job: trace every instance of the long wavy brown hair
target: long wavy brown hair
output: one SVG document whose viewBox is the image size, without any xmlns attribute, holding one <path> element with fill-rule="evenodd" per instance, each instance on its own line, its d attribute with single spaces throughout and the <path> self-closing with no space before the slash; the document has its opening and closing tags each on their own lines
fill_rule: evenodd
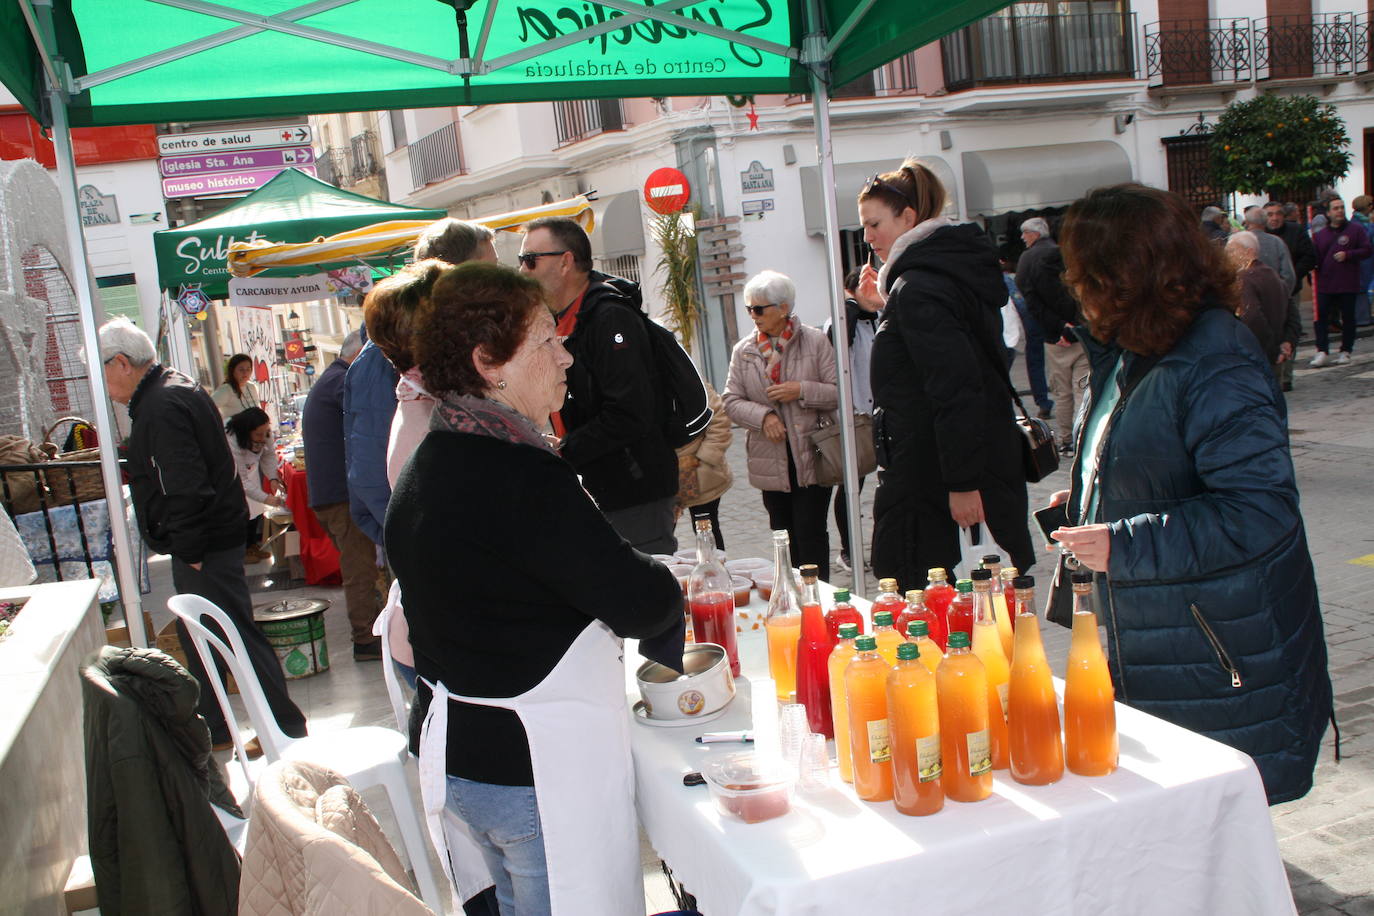
<svg viewBox="0 0 1374 916">
<path fill-rule="evenodd" d="M 1209 305 L 1219 305 L 1234 313 L 1239 300 L 1235 274 L 1219 246 L 1205 238 L 1197 215 L 1179 195 L 1131 182 L 1094 190 L 1070 206 L 1061 227 L 1059 240 L 1066 269 L 1063 280 L 1076 295 L 1094 338 L 1142 355 L 1159 356 L 1169 351 L 1190 327 L 1198 312 Z"/>
</svg>

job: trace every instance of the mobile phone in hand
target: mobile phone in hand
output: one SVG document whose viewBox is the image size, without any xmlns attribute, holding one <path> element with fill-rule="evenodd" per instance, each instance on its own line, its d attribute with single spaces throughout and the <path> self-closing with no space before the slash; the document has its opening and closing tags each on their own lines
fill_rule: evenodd
<svg viewBox="0 0 1374 916">
<path fill-rule="evenodd" d="M 1052 506 L 1044 507 L 1033 512 L 1033 516 L 1042 534 L 1045 544 L 1052 547 L 1058 547 L 1058 542 L 1051 537 L 1052 532 L 1062 527 L 1069 527 L 1069 521 L 1067 515 L 1067 502 Z"/>
</svg>

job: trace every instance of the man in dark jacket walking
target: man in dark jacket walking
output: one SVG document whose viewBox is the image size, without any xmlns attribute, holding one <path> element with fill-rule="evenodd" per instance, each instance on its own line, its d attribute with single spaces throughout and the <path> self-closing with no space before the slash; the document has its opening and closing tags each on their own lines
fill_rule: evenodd
<svg viewBox="0 0 1374 916">
<path fill-rule="evenodd" d="M 1286 315 L 1284 330 L 1280 345 L 1280 360 L 1276 370 L 1283 392 L 1291 391 L 1293 386 L 1293 360 L 1297 345 L 1301 337 L 1302 323 L 1299 301 L 1303 283 L 1315 265 L 1315 251 L 1308 233 L 1299 223 L 1286 220 L 1286 205 L 1277 201 L 1269 201 L 1264 206 L 1267 233 L 1279 237 L 1288 248 L 1292 262 L 1295 280 Z"/>
<path fill-rule="evenodd" d="M 217 408 L 204 389 L 182 374 L 156 363 L 152 341 L 138 327 L 118 318 L 99 329 L 100 352 L 110 399 L 128 405 L 132 426 L 128 443 L 126 472 L 142 538 L 152 550 L 172 556 L 173 583 L 178 594 L 198 594 L 215 604 L 233 621 L 247 649 L 251 663 L 280 728 L 291 737 L 306 735 L 306 719 L 291 699 L 275 652 L 254 623 L 250 594 L 243 572 L 246 502 Z M 180 619 L 176 625 L 191 672 L 201 684 L 198 712 L 207 720 L 216 747 L 227 747 L 232 738 L 203 666 Z"/>
<path fill-rule="evenodd" d="M 548 306 L 557 319 L 557 330 L 575 361 L 567 372 L 568 390 L 563 408 L 551 418 L 564 458 L 570 462 L 612 526 L 637 549 L 651 553 L 671 553 L 676 549 L 674 506 L 678 485 L 677 457 L 663 433 L 666 421 L 637 283 L 592 271 L 590 242 L 580 225 L 567 218 L 541 218 L 527 225 L 519 259 L 520 271 L 541 281 Z"/>
<path fill-rule="evenodd" d="M 1024 297 L 1027 308 L 1043 333 L 1048 381 L 1052 397 L 1061 453 L 1071 454 L 1073 450 L 1073 423 L 1090 368 L 1086 355 L 1073 327 L 1081 323 L 1076 303 L 1062 282 L 1063 260 L 1057 244 L 1050 237 L 1048 224 L 1037 216 L 1021 224 L 1021 237 L 1027 248 L 1019 260 L 1016 275 L 1016 285 Z"/>
<path fill-rule="evenodd" d="M 355 661 L 381 659 L 380 638 L 372 636 L 372 626 L 380 610 L 376 592 L 377 568 L 375 544 L 356 523 L 350 512 L 348 484 L 346 470 L 342 393 L 348 367 L 358 355 L 362 345 L 360 333 L 354 331 L 344 339 L 338 357 L 316 380 L 308 394 L 302 417 L 302 434 L 308 458 L 306 468 L 310 507 L 338 550 L 346 605 L 351 631 Z"/>
</svg>

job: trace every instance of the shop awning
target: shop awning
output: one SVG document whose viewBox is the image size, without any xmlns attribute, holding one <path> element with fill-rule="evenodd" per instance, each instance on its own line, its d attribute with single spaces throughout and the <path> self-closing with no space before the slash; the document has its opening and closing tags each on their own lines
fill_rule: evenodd
<svg viewBox="0 0 1374 916">
<path fill-rule="evenodd" d="M 1133 180 L 1131 164 L 1124 150 L 1112 140 L 967 152 L 962 154 L 967 216 L 988 216 L 1005 212 L 1066 205 L 1081 197 L 1090 189 Z"/>
<path fill-rule="evenodd" d="M 843 230 L 856 231 L 860 229 L 856 200 L 865 183 L 874 175 L 894 170 L 900 164 L 890 159 L 853 163 L 836 163 L 834 167 L 839 226 Z M 818 166 L 803 166 L 800 171 L 803 210 L 807 234 L 824 236 L 825 228 Z M 948 195 L 945 213 L 952 217 L 957 216 L 958 192 L 957 180 L 952 169 L 945 160 L 937 156 L 916 157 L 944 184 Z"/>
<path fill-rule="evenodd" d="M 607 198 L 598 223 L 598 231 L 590 237 L 594 257 L 610 260 L 627 255 L 642 255 L 646 249 L 643 219 L 639 191 L 628 191 Z"/>
</svg>

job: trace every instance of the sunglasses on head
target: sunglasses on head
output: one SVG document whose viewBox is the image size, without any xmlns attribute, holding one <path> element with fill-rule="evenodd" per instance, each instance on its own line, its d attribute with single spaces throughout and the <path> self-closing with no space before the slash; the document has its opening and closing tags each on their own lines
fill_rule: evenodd
<svg viewBox="0 0 1374 916">
<path fill-rule="evenodd" d="M 744 305 L 745 310 L 754 317 L 760 317 L 768 309 L 779 306 L 775 302 L 761 305 Z"/>
<path fill-rule="evenodd" d="M 885 191 L 900 198 L 915 211 L 915 202 L 909 194 L 891 183 L 882 179 L 880 175 L 875 174 L 866 185 L 864 191 L 865 195 L 880 191 Z"/>
<path fill-rule="evenodd" d="M 567 253 L 567 249 L 557 251 L 523 252 L 517 255 L 518 263 L 532 270 L 536 265 L 537 261 L 540 257 L 560 255 Z"/>
</svg>

